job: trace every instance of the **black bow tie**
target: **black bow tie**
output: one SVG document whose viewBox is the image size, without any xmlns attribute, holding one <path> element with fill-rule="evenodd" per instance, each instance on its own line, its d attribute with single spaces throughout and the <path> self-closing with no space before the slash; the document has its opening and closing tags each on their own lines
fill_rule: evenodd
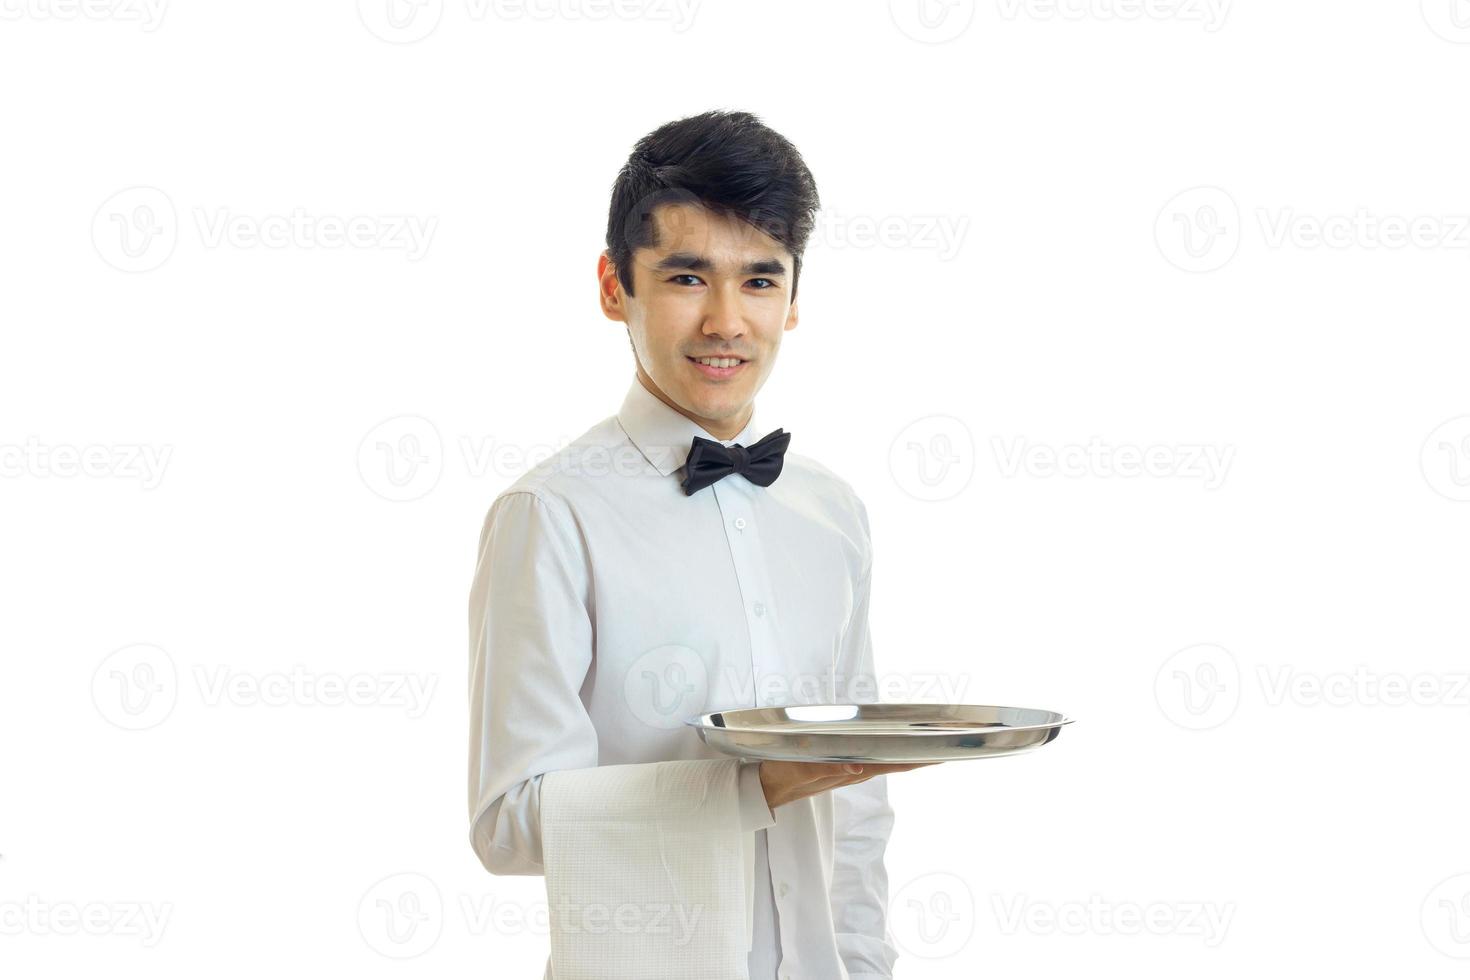
<svg viewBox="0 0 1470 980">
<path fill-rule="evenodd" d="M 681 484 L 687 496 L 733 473 L 739 473 L 752 483 L 762 487 L 772 485 L 782 470 L 784 453 L 792 435 L 778 428 L 747 448 L 739 444 L 727 447 L 716 441 L 696 436 L 692 438 L 691 448 L 686 464 L 686 476 Z"/>
</svg>

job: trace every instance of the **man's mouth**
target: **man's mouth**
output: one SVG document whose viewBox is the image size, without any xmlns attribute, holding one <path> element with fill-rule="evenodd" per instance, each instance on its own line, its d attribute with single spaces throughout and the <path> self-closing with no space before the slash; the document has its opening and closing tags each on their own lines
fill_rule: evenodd
<svg viewBox="0 0 1470 980">
<path fill-rule="evenodd" d="M 748 362 L 743 359 L 732 357 L 706 357 L 702 358 L 686 357 L 704 376 L 718 379 L 733 376 Z"/>
</svg>

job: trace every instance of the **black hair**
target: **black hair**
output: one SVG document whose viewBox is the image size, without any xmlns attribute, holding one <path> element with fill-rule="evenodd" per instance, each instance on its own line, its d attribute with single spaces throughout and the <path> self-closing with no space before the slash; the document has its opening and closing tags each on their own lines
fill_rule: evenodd
<svg viewBox="0 0 1470 980">
<path fill-rule="evenodd" d="M 815 181 L 799 153 L 789 141 L 748 112 L 715 110 L 664 124 L 638 141 L 613 184 L 605 245 L 625 293 L 633 295 L 632 255 L 636 249 L 656 245 L 652 213 L 660 204 L 696 203 L 718 214 L 736 217 L 779 242 L 793 255 L 792 297 L 794 301 L 803 252 L 815 224 L 815 212 L 820 205 Z"/>
</svg>

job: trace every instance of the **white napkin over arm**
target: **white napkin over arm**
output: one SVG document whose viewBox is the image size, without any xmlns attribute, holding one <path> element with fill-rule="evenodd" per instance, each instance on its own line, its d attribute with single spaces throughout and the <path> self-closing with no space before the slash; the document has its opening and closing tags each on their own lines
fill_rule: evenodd
<svg viewBox="0 0 1470 980">
<path fill-rule="evenodd" d="M 543 776 L 541 796 L 542 840 L 551 930 L 551 958 L 556 980 L 686 980 L 695 976 L 712 980 L 746 980 L 752 929 L 753 834 L 745 829 L 740 781 L 759 783 L 757 769 L 730 759 L 673 761 L 551 772 Z M 773 822 L 762 795 L 758 808 Z"/>
</svg>

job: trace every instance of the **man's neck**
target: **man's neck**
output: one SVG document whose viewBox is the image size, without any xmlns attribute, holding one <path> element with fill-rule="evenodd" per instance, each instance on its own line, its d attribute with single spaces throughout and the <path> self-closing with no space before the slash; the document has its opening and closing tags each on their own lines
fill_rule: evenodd
<svg viewBox="0 0 1470 980">
<path fill-rule="evenodd" d="M 638 382 L 647 390 L 665 404 L 701 427 L 718 441 L 724 441 L 734 438 L 748 425 L 754 411 L 754 404 L 749 405 L 740 422 L 734 424 L 717 420 L 704 419 L 691 414 L 665 395 L 641 369 L 637 373 Z"/>
</svg>

